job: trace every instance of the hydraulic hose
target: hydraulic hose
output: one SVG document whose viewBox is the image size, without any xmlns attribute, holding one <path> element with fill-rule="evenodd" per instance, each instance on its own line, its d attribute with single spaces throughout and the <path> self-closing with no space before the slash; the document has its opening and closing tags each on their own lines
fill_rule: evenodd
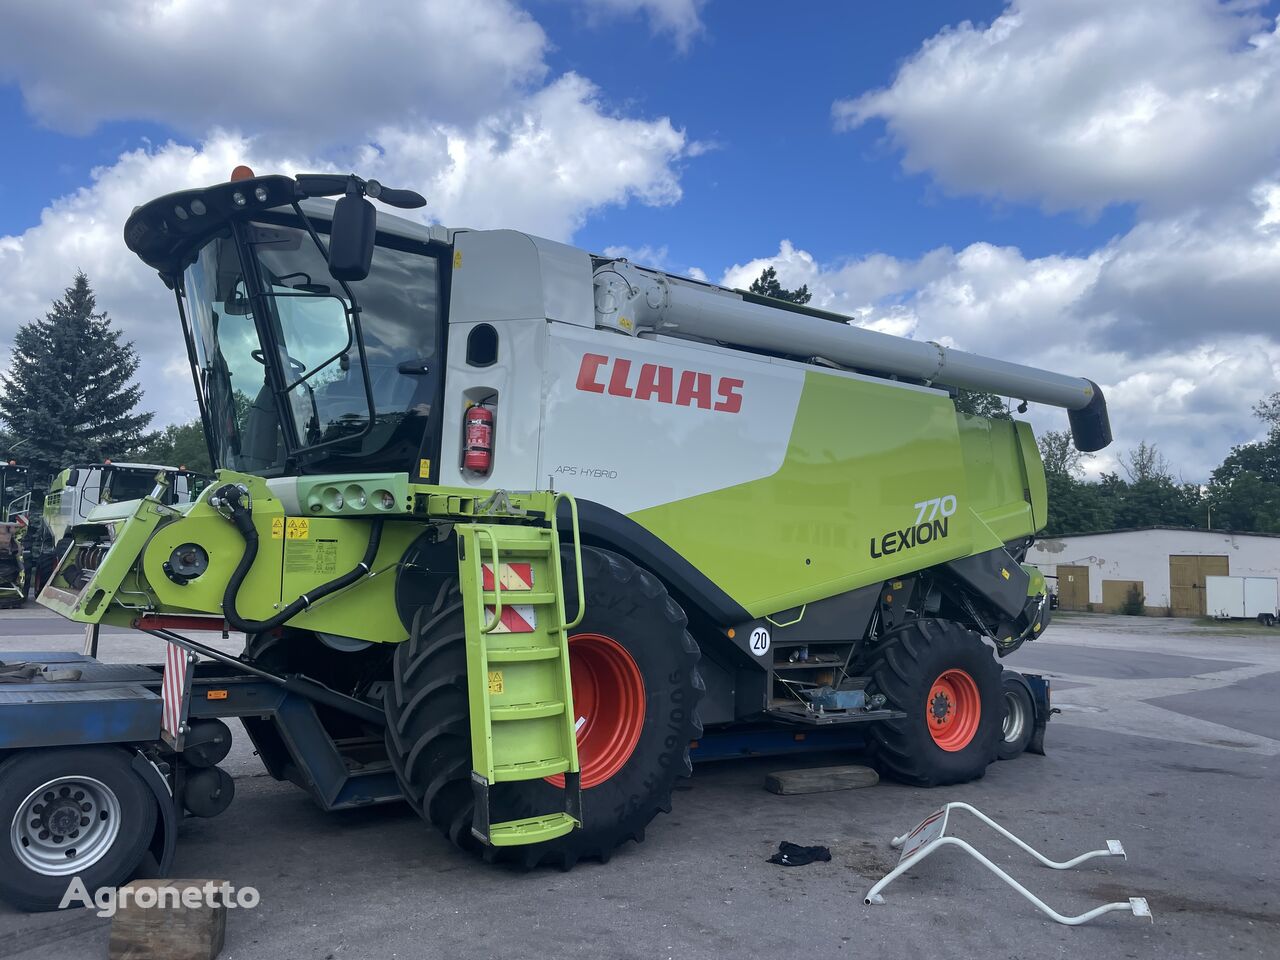
<svg viewBox="0 0 1280 960">
<path fill-rule="evenodd" d="M 227 585 L 223 600 L 223 615 L 226 622 L 236 629 L 246 633 L 262 633 L 276 628 L 325 597 L 354 583 L 371 572 L 372 565 L 379 547 L 384 518 L 378 517 L 373 519 L 368 542 L 363 559 L 352 570 L 300 596 L 275 615 L 267 619 L 258 621 L 244 619 L 238 613 L 235 605 L 239 590 L 256 558 L 259 545 L 259 536 L 253 523 L 251 509 L 244 504 L 245 493 L 239 486 L 227 484 L 213 494 L 230 508 L 230 518 L 245 541 L 245 550 Z"/>
</svg>

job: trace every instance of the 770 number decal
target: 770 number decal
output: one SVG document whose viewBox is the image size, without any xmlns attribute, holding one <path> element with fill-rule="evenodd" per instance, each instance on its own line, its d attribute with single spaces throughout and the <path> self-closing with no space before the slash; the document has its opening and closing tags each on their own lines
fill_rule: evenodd
<svg viewBox="0 0 1280 960">
<path fill-rule="evenodd" d="M 919 525 L 928 521 L 932 521 L 940 517 L 949 517 L 955 513 L 957 508 L 957 498 L 953 495 L 947 495 L 943 497 L 926 500 L 912 504 L 918 511 L 915 524 Z"/>
</svg>

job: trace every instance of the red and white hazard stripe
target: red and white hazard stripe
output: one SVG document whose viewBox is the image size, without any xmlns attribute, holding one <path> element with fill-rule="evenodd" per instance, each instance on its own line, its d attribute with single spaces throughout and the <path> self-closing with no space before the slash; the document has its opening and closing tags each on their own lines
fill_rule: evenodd
<svg viewBox="0 0 1280 960">
<path fill-rule="evenodd" d="M 495 634 L 512 633 L 531 633 L 537 629 L 537 620 L 535 606 L 526 604 L 503 605 L 500 623 L 490 632 Z M 494 613 L 494 607 L 487 605 L 486 610 L 487 617 L 491 619 Z"/>
<path fill-rule="evenodd" d="M 534 580 L 532 570 L 532 564 L 528 562 L 518 562 L 514 563 L 501 563 L 499 581 L 503 591 L 532 591 Z M 495 588 L 494 583 L 493 569 L 491 564 L 482 564 L 483 590 L 492 592 Z"/>
<path fill-rule="evenodd" d="M 170 735 L 172 739 L 177 740 L 182 720 L 182 703 L 188 680 L 188 671 L 189 665 L 187 651 L 178 644 L 167 642 L 164 674 L 162 682 L 162 730 Z"/>
</svg>

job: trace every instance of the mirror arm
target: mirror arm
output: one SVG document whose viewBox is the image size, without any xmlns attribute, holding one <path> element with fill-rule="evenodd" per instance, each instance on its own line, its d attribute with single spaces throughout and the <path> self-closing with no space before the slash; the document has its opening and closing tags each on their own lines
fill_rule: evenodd
<svg viewBox="0 0 1280 960">
<path fill-rule="evenodd" d="M 317 247 L 327 263 L 329 256 L 328 247 L 315 229 L 310 219 L 302 209 L 299 202 L 295 201 L 291 204 L 295 212 L 307 230 L 313 242 Z M 335 278 L 341 287 L 349 304 L 347 310 L 356 320 L 361 310 L 356 297 L 347 281 Z"/>
</svg>

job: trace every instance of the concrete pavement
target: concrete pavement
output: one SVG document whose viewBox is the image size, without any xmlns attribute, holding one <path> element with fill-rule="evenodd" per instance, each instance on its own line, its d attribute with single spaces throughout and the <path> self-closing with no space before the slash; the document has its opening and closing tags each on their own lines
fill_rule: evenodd
<svg viewBox="0 0 1280 960">
<path fill-rule="evenodd" d="M 1183 621 L 1065 616 L 1007 664 L 1018 669 L 1042 668 L 1061 682 L 1046 755 L 995 764 L 981 782 L 931 791 L 890 784 L 853 792 L 780 797 L 761 789 L 765 772 L 805 764 L 849 762 L 848 756 L 719 762 L 698 767 L 690 789 L 677 794 L 673 813 L 652 823 L 645 844 L 621 849 L 609 864 L 523 874 L 484 865 L 454 848 L 403 809 L 386 808 L 326 816 L 293 787 L 266 778 L 242 737 L 227 768 L 237 777 L 237 800 L 221 818 L 183 822 L 175 875 L 218 878 L 259 887 L 262 906 L 230 915 L 225 958 L 505 957 L 875 957 L 1087 958 L 1274 957 L 1280 937 L 1280 841 L 1275 825 L 1280 743 L 1266 733 L 1280 728 L 1280 632 L 1203 630 Z M 1149 897 L 1156 923 L 1116 914 L 1072 930 L 1049 922 L 994 878 L 954 851 L 942 852 L 889 888 L 884 906 L 863 907 L 861 895 L 897 861 L 887 842 L 947 799 L 971 802 L 1052 856 L 1072 856 L 1113 837 L 1124 841 L 1130 861 L 1095 861 L 1063 874 L 1046 870 L 997 837 L 967 824 L 960 831 L 1052 905 L 1069 913 L 1133 894 Z M 107 923 L 85 912 L 25 916 L 0 906 L 0 959 L 104 957 Z M 0 649 L 79 649 L 80 633 L 29 609 L 0 615 Z M 830 845 L 833 861 L 789 869 L 764 863 L 780 840 Z M 160 645 L 146 637 L 104 637 L 102 654 L 109 659 L 158 659 Z"/>
</svg>

